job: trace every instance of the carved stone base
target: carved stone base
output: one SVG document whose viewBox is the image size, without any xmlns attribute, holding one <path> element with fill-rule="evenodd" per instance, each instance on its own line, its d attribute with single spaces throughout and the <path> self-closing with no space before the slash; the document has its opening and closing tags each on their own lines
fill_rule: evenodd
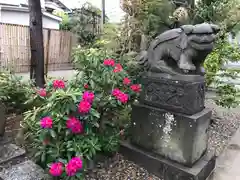
<svg viewBox="0 0 240 180">
<path fill-rule="evenodd" d="M 151 174 L 152 173 L 162 179 L 167 180 L 206 180 L 215 168 L 215 161 L 216 163 L 215 157 L 213 157 L 209 160 L 204 157 L 201 158 L 192 168 L 188 168 L 178 164 L 165 159 L 159 156 L 154 155 L 148 152 L 142 150 L 134 146 L 127 142 L 122 142 L 120 149 L 120 152 L 129 160 L 134 162 L 148 170 Z"/>
<path fill-rule="evenodd" d="M 204 109 L 205 91 L 205 81 L 203 76 L 191 75 L 184 76 L 180 76 L 165 74 L 158 74 L 149 72 L 142 76 L 142 80 L 143 90 L 140 97 L 140 102 L 152 106 L 168 110 L 174 112 L 186 114 L 191 115 L 199 112 Z"/>
<path fill-rule="evenodd" d="M 132 122 L 131 129 L 130 133 L 131 135 L 130 139 L 132 143 L 140 147 L 165 157 L 166 158 L 177 162 L 189 167 L 192 167 L 194 163 L 200 159 L 205 152 L 207 147 L 207 130 L 210 123 L 211 111 L 212 110 L 206 109 L 196 114 L 190 116 L 177 113 L 170 113 L 165 110 L 144 105 L 135 102 L 132 106 Z"/>
</svg>

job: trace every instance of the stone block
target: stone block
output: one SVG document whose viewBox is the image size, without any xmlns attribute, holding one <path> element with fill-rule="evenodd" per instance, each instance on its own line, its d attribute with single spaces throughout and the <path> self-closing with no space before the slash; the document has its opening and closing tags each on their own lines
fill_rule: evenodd
<svg viewBox="0 0 240 180">
<path fill-rule="evenodd" d="M 48 175 L 44 173 L 44 170 L 33 162 L 29 160 L 16 165 L 15 165 L 8 169 L 6 169 L 1 172 L 0 173 L 0 178 L 2 178 L 4 180 L 48 180 L 46 179 L 50 180 L 51 179 Z"/>
<path fill-rule="evenodd" d="M 131 135 L 130 139 L 133 144 L 159 155 L 161 155 L 170 160 L 175 161 L 189 167 L 193 166 L 196 161 L 200 159 L 205 152 L 207 147 L 207 130 L 210 123 L 211 111 L 212 110 L 206 109 L 196 114 L 190 116 L 177 113 L 170 113 L 165 110 L 144 105 L 138 103 L 134 103 L 132 107 L 132 124 L 130 133 Z"/>
<path fill-rule="evenodd" d="M 213 171 L 215 167 L 216 159 L 215 157 L 210 158 L 210 160 L 206 159 L 203 157 L 192 167 L 190 168 L 173 162 L 155 154 L 147 152 L 125 141 L 121 143 L 120 150 L 121 154 L 122 154 L 129 160 L 134 162 L 143 167 L 151 173 L 157 176 L 161 179 L 166 180 L 206 180 Z"/>
<path fill-rule="evenodd" d="M 13 144 L 4 144 L 6 145 L 1 145 L 0 148 L 0 164 L 2 164 L 15 158 L 21 157 L 22 156 L 26 154 L 24 153 L 26 153 L 24 149 L 20 148 L 17 146 Z"/>
<path fill-rule="evenodd" d="M 140 102 L 144 104 L 168 110 L 172 112 L 177 112 L 186 114 L 191 115 L 199 112 L 204 109 L 205 93 L 205 82 L 204 77 L 200 76 L 175 76 L 167 74 L 160 74 L 148 73 L 142 76 L 142 80 L 143 90 L 140 97 Z"/>
</svg>

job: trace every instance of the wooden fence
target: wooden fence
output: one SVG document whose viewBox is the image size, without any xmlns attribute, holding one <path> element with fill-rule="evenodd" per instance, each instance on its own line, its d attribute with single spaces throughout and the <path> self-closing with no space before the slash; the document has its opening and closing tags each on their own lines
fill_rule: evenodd
<svg viewBox="0 0 240 180">
<path fill-rule="evenodd" d="M 11 68 L 15 72 L 28 72 L 30 69 L 30 56 L 31 54 L 30 49 L 30 45 L 29 26 L 23 26 L 7 24 L 0 24 L 0 69 L 7 68 Z M 59 70 L 71 68 L 71 53 L 73 47 L 76 43 L 76 39 L 73 33 L 67 31 L 63 31 L 48 29 L 43 29 L 44 42 L 44 46 L 45 68 L 48 70 Z"/>
</svg>

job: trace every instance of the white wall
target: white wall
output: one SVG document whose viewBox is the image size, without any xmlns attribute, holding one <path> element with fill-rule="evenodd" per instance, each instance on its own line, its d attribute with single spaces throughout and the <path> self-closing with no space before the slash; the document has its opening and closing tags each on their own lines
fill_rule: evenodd
<svg viewBox="0 0 240 180">
<path fill-rule="evenodd" d="M 6 23 L 13 24 L 24 25 L 29 26 L 29 14 L 28 12 L 24 12 L 10 11 L 1 10 L 0 13 L 1 13 L 0 20 L 1 23 Z M 57 21 L 48 17 L 44 16 L 43 17 L 43 28 L 58 29 L 59 29 L 59 21 Z"/>
<path fill-rule="evenodd" d="M 28 4 L 28 0 L 0 0 L 0 3 L 10 4 L 14 5 L 27 4 Z M 42 7 L 43 9 L 45 5 L 43 4 L 45 4 L 45 0 L 40 0 Z"/>
<path fill-rule="evenodd" d="M 43 17 L 43 28 L 55 29 L 59 29 L 59 26 L 60 22 L 52 19 L 48 17 L 44 16 Z"/>
</svg>

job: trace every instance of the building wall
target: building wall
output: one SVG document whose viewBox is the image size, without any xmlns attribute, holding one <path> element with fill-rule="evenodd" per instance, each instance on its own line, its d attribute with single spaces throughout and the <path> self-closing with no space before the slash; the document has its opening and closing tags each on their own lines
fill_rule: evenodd
<svg viewBox="0 0 240 180">
<path fill-rule="evenodd" d="M 1 10 L 0 13 L 1 13 L 0 18 L 0 22 L 2 23 L 15 24 L 20 25 L 24 25 L 29 26 L 29 13 L 27 12 L 9 11 Z M 59 29 L 59 21 L 55 20 L 45 16 L 43 16 L 43 28 L 55 29 Z"/>
</svg>

